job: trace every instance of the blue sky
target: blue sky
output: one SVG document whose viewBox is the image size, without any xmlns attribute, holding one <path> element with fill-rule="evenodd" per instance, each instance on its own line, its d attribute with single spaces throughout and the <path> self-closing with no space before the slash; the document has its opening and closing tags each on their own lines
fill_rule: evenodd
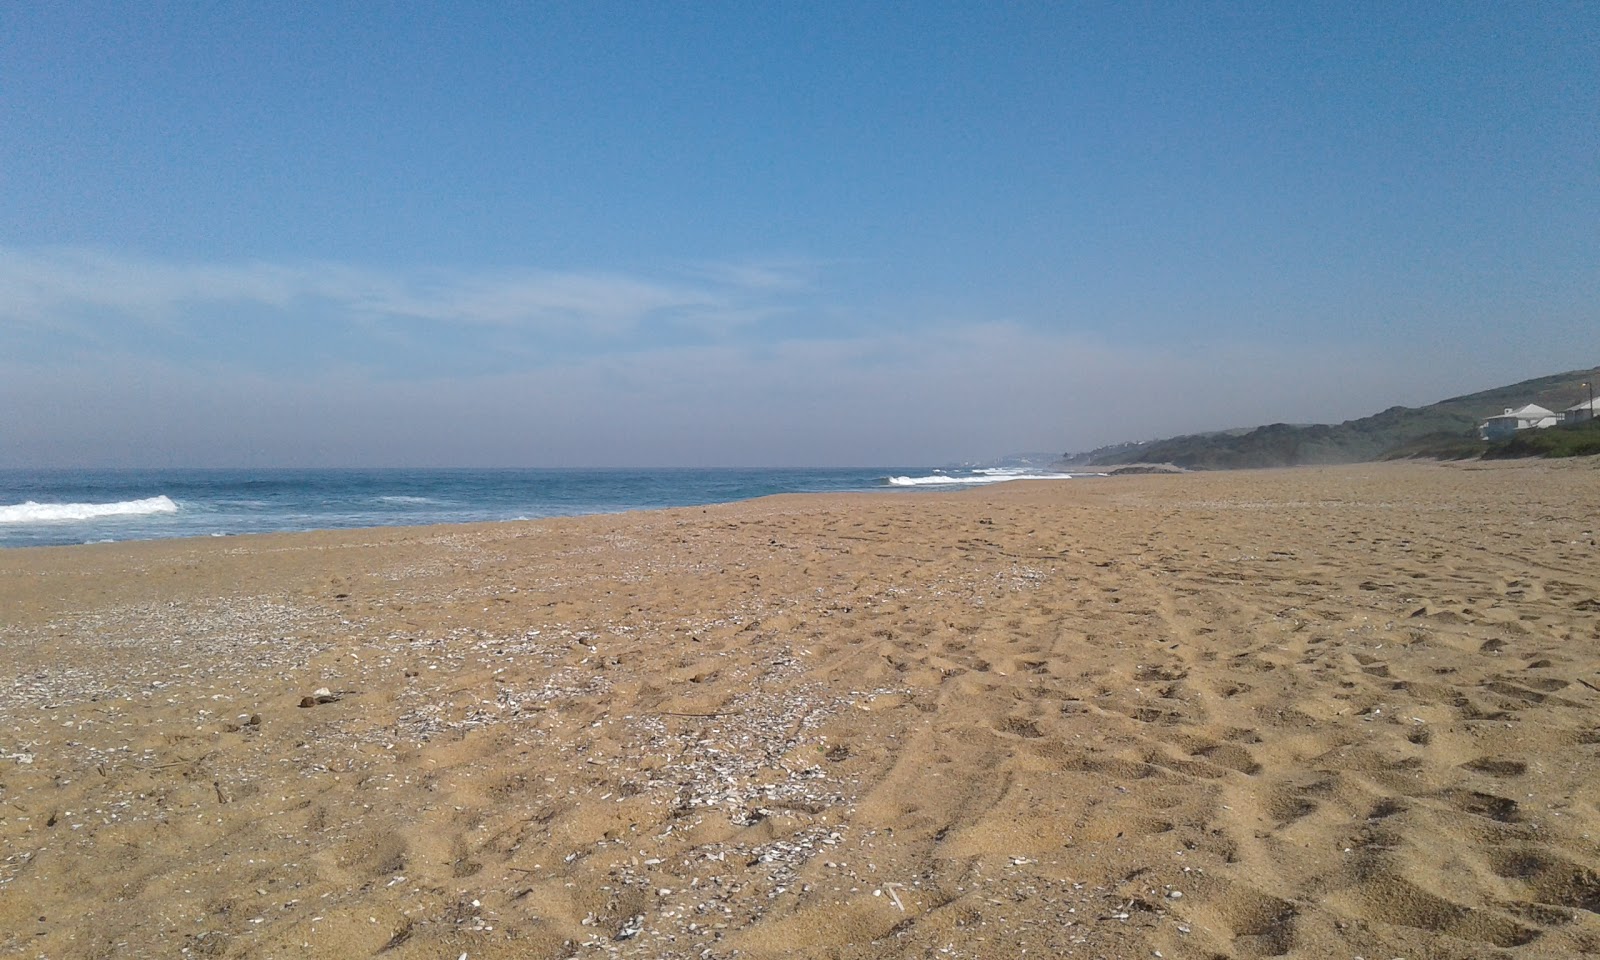
<svg viewBox="0 0 1600 960">
<path fill-rule="evenodd" d="M 964 3 L 104 4 L 9 4 L 0 15 L 0 407 L 0 465 L 792 465 L 941 463 L 1276 421 L 1332 421 L 1596 363 L 1600 247 L 1600 7 L 1581 3 L 1026 4 Z"/>
</svg>

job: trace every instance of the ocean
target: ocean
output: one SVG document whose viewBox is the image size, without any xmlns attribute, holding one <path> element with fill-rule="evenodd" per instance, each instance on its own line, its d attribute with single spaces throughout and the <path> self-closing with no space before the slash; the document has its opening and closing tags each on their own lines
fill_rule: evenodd
<svg viewBox="0 0 1600 960">
<path fill-rule="evenodd" d="M 729 502 L 782 493 L 952 488 L 1030 478 L 1064 478 L 1070 475 L 1017 467 L 955 469 L 467 469 L 143 470 L 0 470 L 0 548 L 345 528 L 480 522 L 619 512 Z"/>
</svg>

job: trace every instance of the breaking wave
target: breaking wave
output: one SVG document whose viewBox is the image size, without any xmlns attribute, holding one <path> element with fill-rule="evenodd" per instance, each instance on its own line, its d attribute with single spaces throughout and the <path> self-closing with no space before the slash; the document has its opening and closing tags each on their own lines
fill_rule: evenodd
<svg viewBox="0 0 1600 960">
<path fill-rule="evenodd" d="M 133 516 L 179 512 L 179 506 L 166 495 L 143 499 L 106 503 L 40 503 L 29 501 L 17 505 L 0 506 L 0 524 L 18 524 L 57 521 L 79 521 L 114 516 Z"/>
<path fill-rule="evenodd" d="M 1057 480 L 1072 479 L 1072 474 L 1014 472 L 1007 469 L 986 468 L 963 474 L 937 474 L 917 477 L 903 476 L 892 476 L 887 478 L 887 484 L 894 486 L 923 486 L 987 484 L 1020 480 Z"/>
</svg>

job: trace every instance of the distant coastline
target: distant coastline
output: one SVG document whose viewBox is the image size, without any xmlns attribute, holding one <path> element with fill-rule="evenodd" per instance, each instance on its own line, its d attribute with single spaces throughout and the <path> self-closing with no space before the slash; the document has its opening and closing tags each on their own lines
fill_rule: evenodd
<svg viewBox="0 0 1600 960">
<path fill-rule="evenodd" d="M 1600 377 L 1600 367 L 1549 375 L 1449 399 L 1419 408 L 1394 406 L 1373 415 L 1336 424 L 1293 424 L 1283 423 L 1178 436 L 1159 440 L 1116 443 L 1085 452 L 1064 454 L 1056 466 L 1065 469 L 1114 469 L 1139 466 L 1202 470 L 1341 464 L 1405 458 L 1452 459 L 1545 456 L 1582 456 L 1600 454 L 1600 426 L 1591 416 L 1542 424 L 1556 429 L 1522 430 L 1500 439 L 1480 439 L 1481 424 L 1507 410 L 1530 403 L 1566 412 L 1593 395 L 1590 388 Z"/>
</svg>

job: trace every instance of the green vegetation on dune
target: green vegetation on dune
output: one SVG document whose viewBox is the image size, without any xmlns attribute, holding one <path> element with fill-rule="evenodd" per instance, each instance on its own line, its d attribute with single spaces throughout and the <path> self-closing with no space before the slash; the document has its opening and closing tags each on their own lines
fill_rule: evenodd
<svg viewBox="0 0 1600 960">
<path fill-rule="evenodd" d="M 1482 455 L 1484 459 L 1504 459 L 1524 457 L 1574 457 L 1600 454 L 1600 421 L 1589 420 L 1570 425 L 1563 425 L 1541 430 L 1524 430 L 1506 439 L 1489 445 Z"/>
<path fill-rule="evenodd" d="M 1279 423 L 1249 429 L 1183 436 L 1137 444 L 1118 444 L 1067 460 L 1088 465 L 1167 463 L 1190 469 L 1228 469 L 1349 463 L 1404 457 L 1456 459 L 1478 456 L 1570 456 L 1600 452 L 1584 448 L 1583 432 L 1562 430 L 1562 439 L 1539 439 L 1530 435 L 1554 435 L 1555 429 L 1525 431 L 1502 443 L 1488 444 L 1477 439 L 1477 426 L 1486 418 L 1533 402 L 1556 412 L 1588 398 L 1584 385 L 1600 374 L 1600 368 L 1556 374 L 1449 399 L 1419 408 L 1395 406 L 1373 415 L 1336 424 L 1294 425 Z M 1500 453 L 1504 444 L 1528 443 L 1527 452 Z"/>
</svg>

